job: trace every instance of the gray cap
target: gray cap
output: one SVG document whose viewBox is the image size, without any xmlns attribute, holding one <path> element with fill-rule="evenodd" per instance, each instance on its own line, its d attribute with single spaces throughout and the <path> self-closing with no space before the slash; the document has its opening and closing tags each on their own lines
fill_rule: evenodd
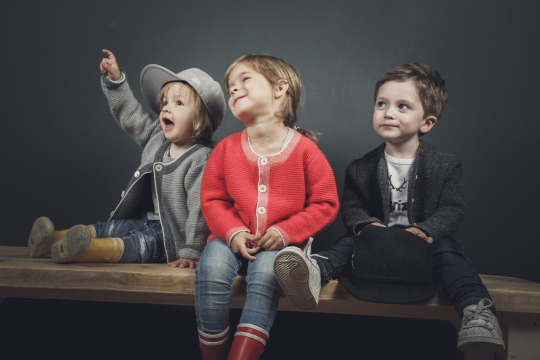
<svg viewBox="0 0 540 360">
<path fill-rule="evenodd" d="M 161 110 L 157 97 L 162 87 L 169 82 L 182 81 L 186 82 L 198 93 L 209 112 L 214 122 L 214 131 L 219 126 L 223 118 L 226 106 L 223 92 L 220 84 L 205 72 L 197 68 L 192 68 L 184 70 L 176 74 L 160 65 L 150 64 L 143 69 L 140 76 L 140 83 L 143 94 L 147 102 L 153 111 L 159 114 Z"/>
</svg>

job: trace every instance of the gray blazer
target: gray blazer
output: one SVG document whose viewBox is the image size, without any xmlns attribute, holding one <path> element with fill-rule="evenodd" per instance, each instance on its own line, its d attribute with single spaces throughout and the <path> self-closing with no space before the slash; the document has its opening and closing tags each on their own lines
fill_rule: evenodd
<svg viewBox="0 0 540 360">
<path fill-rule="evenodd" d="M 408 191 L 408 216 L 411 226 L 417 227 L 436 240 L 441 238 L 454 239 L 459 228 L 464 220 L 465 214 L 465 204 L 462 186 L 462 169 L 460 160 L 454 155 L 448 154 L 437 147 L 420 141 L 418 152 L 410 175 Z M 388 224 L 391 207 L 391 196 L 388 184 L 388 172 L 384 155 L 384 143 L 361 158 L 355 160 L 348 166 L 346 173 L 344 191 L 342 199 L 342 218 L 348 232 L 356 233 L 369 223 L 378 222 Z"/>
</svg>

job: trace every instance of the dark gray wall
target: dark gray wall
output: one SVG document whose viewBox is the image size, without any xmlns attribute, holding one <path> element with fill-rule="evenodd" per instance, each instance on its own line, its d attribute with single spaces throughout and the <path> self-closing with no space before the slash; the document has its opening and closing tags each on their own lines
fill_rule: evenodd
<svg viewBox="0 0 540 360">
<path fill-rule="evenodd" d="M 59 228 L 106 219 L 139 161 L 140 151 L 114 122 L 100 89 L 98 65 L 103 47 L 114 51 L 137 97 L 142 100 L 138 79 L 140 71 L 148 63 L 156 63 L 177 71 L 194 66 L 202 68 L 220 81 L 228 65 L 241 54 L 263 52 L 284 58 L 299 70 L 305 85 L 305 105 L 300 115 L 300 125 L 323 133 L 320 145 L 333 167 L 340 195 L 347 164 L 381 142 L 371 128 L 373 86 L 378 77 L 391 67 L 408 60 L 423 61 L 437 68 L 447 80 L 449 102 L 441 120 L 425 139 L 463 158 L 468 215 L 462 230 L 468 255 L 481 273 L 515 276 L 540 282 L 539 242 L 534 230 L 539 219 L 537 182 L 540 177 L 537 155 L 539 149 L 538 88 L 538 6 L 532 1 L 320 1 L 114 1 L 9 1 L 0 4 L 0 22 L 2 29 L 2 129 L 1 156 L 2 245 L 25 245 L 32 221 L 43 214 L 52 218 Z M 344 230 L 339 220 L 320 235 L 317 249 L 324 248 Z M 243 126 L 228 112 L 216 138 L 241 130 Z"/>
</svg>

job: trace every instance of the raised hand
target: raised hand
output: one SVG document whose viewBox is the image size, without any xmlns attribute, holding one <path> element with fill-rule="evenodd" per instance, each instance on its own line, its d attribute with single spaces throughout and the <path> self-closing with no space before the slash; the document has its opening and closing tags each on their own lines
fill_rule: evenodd
<svg viewBox="0 0 540 360">
<path fill-rule="evenodd" d="M 121 72 L 115 56 L 112 52 L 106 49 L 103 49 L 102 52 L 108 56 L 102 59 L 99 66 L 102 74 L 106 77 L 112 80 L 118 80 L 121 76 Z"/>
</svg>

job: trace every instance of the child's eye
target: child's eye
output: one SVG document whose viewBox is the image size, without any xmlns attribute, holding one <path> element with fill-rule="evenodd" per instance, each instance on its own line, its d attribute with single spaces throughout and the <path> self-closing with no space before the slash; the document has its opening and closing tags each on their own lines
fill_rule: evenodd
<svg viewBox="0 0 540 360">
<path fill-rule="evenodd" d="M 250 79 L 250 77 L 249 76 L 245 76 L 242 78 L 242 82 L 244 82 Z"/>
<path fill-rule="evenodd" d="M 180 101 L 176 101 L 176 105 L 179 106 L 183 105 L 184 104 Z"/>
<path fill-rule="evenodd" d="M 386 105 L 387 104 L 383 101 L 379 101 L 376 103 L 376 107 L 380 108 L 384 108 Z"/>
<path fill-rule="evenodd" d="M 411 108 L 406 104 L 401 104 L 398 106 L 400 110 L 407 110 Z"/>
</svg>

